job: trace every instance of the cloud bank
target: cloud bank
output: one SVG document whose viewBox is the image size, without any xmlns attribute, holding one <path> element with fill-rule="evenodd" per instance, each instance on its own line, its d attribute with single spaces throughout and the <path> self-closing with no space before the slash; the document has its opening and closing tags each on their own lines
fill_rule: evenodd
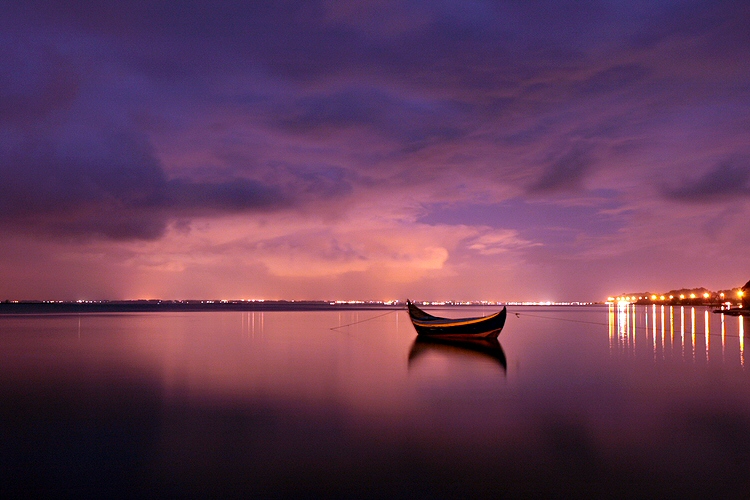
<svg viewBox="0 0 750 500">
<path fill-rule="evenodd" d="M 172 262 L 163 294 L 180 297 L 187 286 L 221 291 L 221 281 L 211 282 L 212 266 L 229 255 L 258 282 L 258 294 L 309 298 L 332 288 L 346 294 L 489 294 L 494 288 L 475 284 L 485 269 L 515 269 L 513 277 L 530 284 L 513 293 L 535 295 L 533 283 L 552 283 L 552 294 L 590 298 L 606 295 L 605 274 L 614 265 L 644 269 L 644 275 L 621 273 L 611 286 L 627 289 L 671 287 L 648 280 L 682 281 L 699 254 L 706 262 L 703 285 L 715 288 L 733 285 L 725 264 L 736 263 L 735 245 L 742 244 L 749 189 L 750 75 L 750 11 L 744 2 L 532 2 L 473 1 L 457 4 L 441 2 L 335 1 L 214 4 L 54 2 L 32 1 L 4 6 L 0 29 L 0 228 L 19 257 L 0 270 L 10 276 L 9 265 L 24 267 L 22 245 L 33 246 L 36 257 L 58 262 L 61 255 L 95 253 L 113 264 L 110 270 L 76 258 L 78 268 L 90 267 L 92 278 L 72 283 L 69 295 L 95 288 L 93 275 L 141 261 Z M 664 268 L 654 248 L 686 263 L 655 276 L 649 269 Z M 171 248 L 179 238 L 183 247 L 197 245 L 202 258 L 193 260 Z M 584 261 L 597 270 L 587 281 L 577 275 Z M 5 294 L 34 293 L 15 284 L 7 285 Z M 409 274 L 403 261 L 432 271 Z M 140 283 L 156 280 L 140 267 Z M 495 290 L 516 286 L 508 279 Z M 415 238 L 390 238 L 403 232 Z"/>
</svg>

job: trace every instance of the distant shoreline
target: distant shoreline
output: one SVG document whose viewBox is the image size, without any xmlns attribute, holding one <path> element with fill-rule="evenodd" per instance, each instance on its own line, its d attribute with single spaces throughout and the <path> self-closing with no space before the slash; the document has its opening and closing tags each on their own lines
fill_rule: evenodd
<svg viewBox="0 0 750 500">
<path fill-rule="evenodd" d="M 128 313 L 226 311 L 247 312 L 295 311 L 388 310 L 398 310 L 405 309 L 405 303 L 399 302 L 356 301 L 350 302 L 324 301 L 211 301 L 189 300 L 185 301 L 135 300 L 131 301 L 83 301 L 79 302 L 27 301 L 12 301 L 0 302 L 0 315 L 49 314 L 93 313 Z M 580 306 L 603 305 L 599 303 L 585 303 L 581 302 L 563 303 L 532 303 L 528 302 L 486 303 L 479 302 L 459 303 L 444 303 L 416 302 L 427 307 L 501 307 L 506 304 L 510 306 Z"/>
<path fill-rule="evenodd" d="M 406 306 L 394 304 L 390 305 L 383 303 L 334 303 L 323 301 L 145 301 L 104 301 L 70 302 L 19 302 L 0 302 L 0 314 L 43 314 L 68 313 L 149 312 L 189 312 L 212 311 L 237 311 L 241 312 L 268 311 L 287 311 L 373 309 L 400 309 Z"/>
</svg>

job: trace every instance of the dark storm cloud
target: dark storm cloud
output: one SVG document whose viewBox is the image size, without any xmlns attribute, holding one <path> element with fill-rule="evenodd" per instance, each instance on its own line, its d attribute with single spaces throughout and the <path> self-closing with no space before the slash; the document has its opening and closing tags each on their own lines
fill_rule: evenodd
<svg viewBox="0 0 750 500">
<path fill-rule="evenodd" d="M 735 199 L 750 198 L 750 157 L 741 157 L 721 162 L 716 167 L 697 178 L 684 181 L 681 185 L 671 188 L 667 187 L 663 189 L 664 194 L 671 199 L 687 202 L 708 202 L 727 201 Z"/>
<path fill-rule="evenodd" d="M 246 177 L 247 172 L 222 171 L 210 173 L 199 180 L 167 173 L 153 146 L 147 129 L 138 124 L 145 108 L 158 115 L 164 106 L 153 101 L 154 86 L 128 87 L 139 78 L 137 74 L 128 73 L 112 54 L 95 49 L 75 35 L 35 36 L 11 31 L 0 34 L 4 49 L 0 54 L 0 225 L 5 230 L 66 237 L 100 237 L 118 240 L 160 238 L 172 220 L 237 213 L 253 213 L 287 208 L 317 197 L 349 194 L 350 187 L 337 172 L 297 172 L 286 178 L 260 180 Z M 89 54 L 72 52 L 67 45 L 90 50 Z M 101 68 L 90 62 L 100 58 Z"/>
<path fill-rule="evenodd" d="M 146 134 L 139 131 L 133 122 L 118 117 L 121 111 L 116 103 L 103 102 L 112 95 L 100 95 L 85 88 L 82 68 L 53 47 L 41 43 L 27 44 L 6 45 L 1 57 L 3 63 L 0 74 L 0 224 L 4 229 L 62 236 L 97 236 L 114 239 L 151 239 L 160 237 L 174 217 L 190 217 L 282 208 L 292 203 L 288 195 L 280 186 L 230 175 L 216 180 L 199 181 L 167 175 Z"/>
<path fill-rule="evenodd" d="M 583 179 L 593 163 L 589 153 L 577 147 L 563 156 L 551 162 L 545 169 L 539 179 L 530 186 L 529 192 L 538 194 L 543 193 L 548 193 L 566 190 L 571 191 L 580 187 Z"/>
<path fill-rule="evenodd" d="M 285 165 L 282 169 L 287 171 L 292 184 L 303 187 L 303 192 L 299 194 L 301 197 L 306 195 L 331 201 L 331 200 L 351 194 L 353 190 L 353 183 L 358 179 L 352 179 L 348 172 L 341 167 L 321 165 L 323 166 L 307 165 L 303 166 L 295 165 Z"/>
<path fill-rule="evenodd" d="M 183 212 L 202 215 L 203 211 L 222 213 L 273 209 L 288 206 L 289 200 L 285 199 L 287 195 L 279 188 L 265 185 L 260 182 L 247 179 L 237 178 L 221 182 L 197 182 L 186 179 L 170 179 L 166 184 L 166 194 L 164 202 L 165 207 L 178 213 Z"/>
<path fill-rule="evenodd" d="M 18 46 L 10 47 L 5 43 L 4 50 L 0 51 L 0 114 L 0 122 L 27 122 L 69 105 L 77 95 L 79 86 L 78 75 L 73 72 L 62 56 L 43 46 Z"/>
<path fill-rule="evenodd" d="M 597 2 L 567 7 L 556 2 L 474 2 L 426 4 L 422 2 L 321 2 L 223 2 L 219 5 L 199 2 L 131 2 L 115 5 L 93 2 L 33 2 L 11 9 L 5 20 L 11 26 L 15 16 L 43 30 L 63 29 L 103 38 L 130 64 L 153 77 L 209 79 L 218 72 L 246 71 L 258 67 L 296 83 L 336 77 L 398 81 L 416 88 L 436 90 L 451 89 L 469 98 L 488 98 L 480 93 L 516 88 L 521 80 L 534 77 L 539 68 L 565 68 L 585 55 L 587 45 L 597 42 L 605 33 L 616 38 L 624 36 L 614 13 Z"/>
<path fill-rule="evenodd" d="M 467 132 L 459 124 L 469 110 L 460 103 L 394 96 L 375 89 L 358 88 L 344 90 L 331 94 L 321 94 L 305 97 L 275 111 L 274 125 L 293 133 L 319 135 L 347 129 L 358 129 L 400 142 L 405 150 L 414 151 L 431 144 L 456 140 Z"/>
<path fill-rule="evenodd" d="M 469 173 L 481 180 L 484 188 L 501 181 L 537 197 L 580 192 L 594 173 L 605 172 L 607 155 L 654 140 L 672 115 L 687 108 L 733 107 L 741 115 L 750 92 L 741 66 L 750 47 L 747 24 L 750 13 L 743 2 L 572 2 L 317 2 L 48 2 L 31 0 L 6 6 L 0 27 L 0 154 L 3 182 L 0 220 L 6 226 L 35 225 L 40 230 L 103 234 L 110 237 L 158 238 L 173 217 L 269 210 L 353 193 L 359 187 L 371 187 L 369 171 L 376 164 L 399 175 L 399 168 L 441 186 Z M 202 146 L 224 161 L 203 166 L 202 181 L 181 173 L 156 149 L 182 136 L 189 124 L 201 132 L 225 130 Z M 240 124 L 269 137 L 265 157 L 233 135 Z M 305 153 L 290 153 L 299 138 L 309 140 L 328 154 L 306 163 Z M 676 199 L 697 186 L 686 185 L 667 192 Z M 352 160 L 340 153 L 345 147 L 353 149 Z M 731 167 L 734 176 L 743 176 L 743 167 Z"/>
<path fill-rule="evenodd" d="M 248 179 L 236 178 L 213 182 L 167 177 L 146 139 L 126 131 L 88 131 L 86 136 L 53 143 L 23 143 L 13 151 L 0 151 L 0 225 L 31 232 L 73 236 L 101 236 L 114 239 L 153 239 L 162 235 L 169 221 L 176 217 L 190 217 L 282 208 L 290 204 L 286 193 L 279 188 Z"/>
<path fill-rule="evenodd" d="M 540 70 L 570 69 L 600 51 L 611 57 L 612 68 L 603 67 L 587 85 L 589 90 L 620 86 L 644 70 L 632 62 L 622 63 L 619 59 L 624 47 L 643 51 L 666 41 L 698 34 L 710 44 L 700 49 L 714 54 L 720 48 L 739 53 L 738 41 L 748 45 L 747 35 L 742 33 L 742 21 L 748 14 L 742 2 L 643 2 L 625 6 L 599 1 L 569 3 L 552 1 L 530 2 L 329 2 L 325 1 L 229 2 L 130 2 L 113 5 L 105 2 L 30 2 L 10 6 L 4 17 L 8 29 L 26 24 L 48 31 L 61 29 L 106 38 L 129 62 L 155 74 L 211 77 L 205 70 L 246 71 L 258 64 L 273 73 L 295 81 L 309 82 L 314 79 L 345 75 L 355 78 L 393 80 L 430 89 L 452 88 L 457 91 L 494 91 L 516 87 L 521 80 L 534 80 Z"/>
</svg>

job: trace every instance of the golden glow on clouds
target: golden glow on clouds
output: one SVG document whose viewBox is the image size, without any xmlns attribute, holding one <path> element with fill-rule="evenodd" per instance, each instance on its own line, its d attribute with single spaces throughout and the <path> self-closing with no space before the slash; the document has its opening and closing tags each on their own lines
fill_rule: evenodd
<svg viewBox="0 0 750 500">
<path fill-rule="evenodd" d="M 361 217 L 356 220 L 326 221 L 287 216 L 281 216 L 261 222 L 249 221 L 243 217 L 227 218 L 196 224 L 189 233 L 172 231 L 161 241 L 131 245 L 132 255 L 128 260 L 129 265 L 142 269 L 179 273 L 196 266 L 211 266 L 232 261 L 244 266 L 253 264 L 262 266 L 270 275 L 282 277 L 327 277 L 344 274 L 373 271 L 402 281 L 414 279 L 426 273 L 444 269 L 453 251 L 465 241 L 478 238 L 479 230 L 470 227 L 436 226 L 421 224 L 406 225 L 397 220 Z M 503 240 L 490 237 L 488 241 L 497 246 Z"/>
<path fill-rule="evenodd" d="M 496 255 L 506 253 L 516 248 L 535 246 L 541 246 L 541 243 L 534 243 L 523 239 L 518 236 L 518 232 L 514 230 L 497 230 L 491 233 L 484 234 L 476 238 L 467 248 L 474 250 L 482 255 Z"/>
<path fill-rule="evenodd" d="M 520 248 L 534 244 L 518 237 L 515 231 L 494 230 L 487 227 L 432 225 L 414 222 L 408 209 L 394 210 L 390 200 L 385 200 L 382 207 L 370 206 L 333 218 L 306 216 L 295 213 L 266 215 L 256 218 L 236 216 L 194 221 L 189 228 L 172 228 L 161 240 L 120 244 L 116 262 L 110 269 L 111 274 L 120 273 L 126 277 L 119 280 L 126 297 L 196 298 L 261 296 L 267 298 L 326 298 L 344 295 L 359 298 L 380 298 L 381 291 L 387 292 L 388 282 L 402 288 L 427 279 L 448 284 L 455 280 L 474 282 L 480 277 L 465 266 L 480 258 L 493 258 L 493 270 L 518 267 Z M 104 242 L 92 243 L 87 252 L 91 255 L 111 251 Z M 447 289 L 442 283 L 434 288 L 443 296 Z M 500 286 L 497 279 L 488 281 L 494 291 Z M 480 284 L 476 283 L 466 288 L 476 294 Z M 111 298 L 112 294 L 102 293 L 103 298 Z"/>
</svg>

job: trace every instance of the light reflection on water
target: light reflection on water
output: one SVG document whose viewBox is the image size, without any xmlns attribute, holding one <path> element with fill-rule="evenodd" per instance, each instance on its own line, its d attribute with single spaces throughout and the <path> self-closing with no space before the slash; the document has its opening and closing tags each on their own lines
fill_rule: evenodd
<svg viewBox="0 0 750 500">
<path fill-rule="evenodd" d="M 729 495 L 750 490 L 750 376 L 745 368 L 744 319 L 713 314 L 699 307 L 512 307 L 498 343 L 437 343 L 418 339 L 404 311 L 208 312 L 184 313 L 0 316 L 0 469 L 5 472 L 0 492 L 26 493 L 35 489 L 56 492 L 187 495 L 239 493 L 254 496 L 442 497 L 559 496 L 569 493 L 603 496 L 664 496 Z M 457 317 L 492 313 L 490 308 L 432 308 L 435 314 Z"/>
<path fill-rule="evenodd" d="M 654 358 L 694 362 L 715 363 L 725 367 L 736 366 L 745 367 L 744 323 L 749 320 L 742 316 L 729 317 L 723 314 L 714 314 L 707 307 L 679 306 L 639 306 L 627 303 L 609 304 L 610 351 L 630 357 L 649 356 Z M 675 328 L 679 328 L 679 336 L 675 336 Z"/>
</svg>

